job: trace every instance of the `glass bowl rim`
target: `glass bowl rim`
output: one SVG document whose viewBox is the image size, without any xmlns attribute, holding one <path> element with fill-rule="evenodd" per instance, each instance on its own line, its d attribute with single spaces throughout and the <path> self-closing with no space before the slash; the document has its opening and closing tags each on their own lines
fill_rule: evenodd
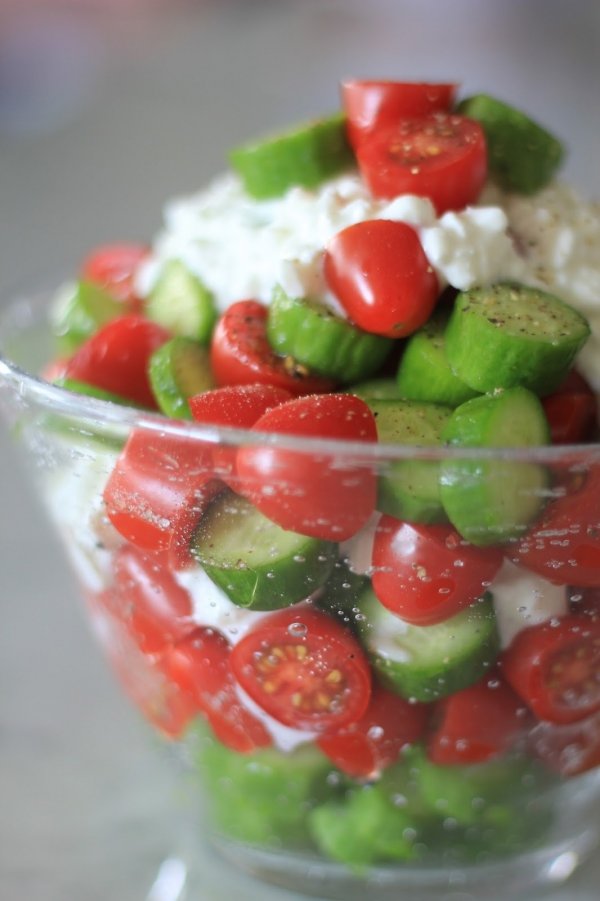
<svg viewBox="0 0 600 901">
<path fill-rule="evenodd" d="M 170 419 L 158 412 L 144 410 L 73 392 L 48 382 L 24 369 L 5 354 L 3 347 L 6 333 L 16 335 L 44 322 L 42 303 L 48 309 L 48 297 L 55 293 L 46 289 L 17 293 L 11 302 L 0 309 L 0 383 L 16 386 L 20 395 L 31 399 L 53 412 L 92 423 L 98 426 L 113 426 L 148 430 L 161 435 L 199 440 L 213 444 L 275 447 L 282 450 L 333 456 L 354 466 L 371 462 L 391 462 L 403 460 L 428 460 L 501 461 L 578 464 L 594 462 L 600 464 L 600 441 L 567 445 L 473 447 L 413 445 L 323 438 L 202 424 L 192 420 Z"/>
</svg>

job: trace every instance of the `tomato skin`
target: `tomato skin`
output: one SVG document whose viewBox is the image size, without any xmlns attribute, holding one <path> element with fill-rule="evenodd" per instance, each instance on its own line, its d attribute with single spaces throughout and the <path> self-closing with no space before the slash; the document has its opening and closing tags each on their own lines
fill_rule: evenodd
<svg viewBox="0 0 600 901">
<path fill-rule="evenodd" d="M 465 542 L 454 529 L 445 525 L 427 525 L 405 522 L 386 514 L 381 517 L 376 529 L 372 555 L 372 583 L 374 591 L 383 606 L 409 623 L 420 625 L 431 625 L 447 619 L 470 605 L 484 594 L 503 562 L 502 552 L 494 548 L 479 548 Z M 457 560 L 463 564 L 457 567 Z"/>
<path fill-rule="evenodd" d="M 339 300 L 351 320 L 366 331 L 393 338 L 400 338 L 412 333 L 427 321 L 436 303 L 439 293 L 439 281 L 423 250 L 416 231 L 405 223 L 379 219 L 360 222 L 346 228 L 335 235 L 326 248 L 324 259 L 324 274 L 328 287 Z"/>
<path fill-rule="evenodd" d="M 210 445 L 203 447 L 200 441 L 141 429 L 133 429 L 107 481 L 103 494 L 106 513 L 114 528 L 128 541 L 142 550 L 166 552 L 171 565 L 177 569 L 192 563 L 189 547 L 190 538 L 197 523 L 209 503 L 223 487 L 221 482 L 214 478 Z"/>
<path fill-rule="evenodd" d="M 484 133 L 479 123 L 462 116 L 437 113 L 423 118 L 406 119 L 391 128 L 380 131 L 358 148 L 357 157 L 361 174 L 372 195 L 377 198 L 390 199 L 403 194 L 413 194 L 431 199 L 439 216 L 450 210 L 460 210 L 476 201 L 480 194 L 487 176 L 487 151 Z"/>
<path fill-rule="evenodd" d="M 177 582 L 169 569 L 154 556 L 146 554 L 129 545 L 124 545 L 116 552 L 114 563 L 114 590 L 109 594 L 112 612 L 124 625 L 143 654 L 156 655 L 164 651 L 167 646 L 183 638 L 195 629 L 192 613 L 191 597 Z"/>
<path fill-rule="evenodd" d="M 581 587 L 600 587 L 600 465 L 595 465 L 585 477 L 567 484 L 565 495 L 549 502 L 538 521 L 510 552 L 511 561 L 531 570 L 556 584 L 571 584 Z"/>
<path fill-rule="evenodd" d="M 239 753 L 249 753 L 261 747 L 267 747 L 272 744 L 272 740 L 264 725 L 240 702 L 231 668 L 231 648 L 223 635 L 212 628 L 198 627 L 195 631 L 166 651 L 159 661 L 160 668 L 170 683 L 176 685 L 196 710 L 205 716 L 215 735 L 223 744 Z"/>
<path fill-rule="evenodd" d="M 147 372 L 149 359 L 152 353 L 171 337 L 171 333 L 161 326 L 139 315 L 129 314 L 110 321 L 82 344 L 70 359 L 65 372 L 66 377 L 82 381 L 121 396 L 140 406 L 153 410 L 157 409 Z"/>
<path fill-rule="evenodd" d="M 230 385 L 204 392 L 189 399 L 189 405 L 193 419 L 200 423 L 244 429 L 250 429 L 260 417 L 269 410 L 291 399 L 293 395 L 286 389 L 258 383 L 246 385 Z M 213 468 L 215 473 L 236 491 L 238 481 L 235 472 L 236 451 L 235 447 L 217 446 L 212 449 Z"/>
<path fill-rule="evenodd" d="M 559 725 L 546 722 L 538 722 L 529 734 L 527 746 L 529 753 L 544 763 L 547 768 L 559 775 L 569 778 L 591 770 L 600 764 L 600 714 L 596 714 L 571 724 Z"/>
<path fill-rule="evenodd" d="M 550 428 L 552 444 L 573 444 L 585 442 L 592 439 L 598 426 L 597 413 L 597 400 L 592 388 L 587 382 L 576 370 L 572 370 L 557 391 L 541 399 Z"/>
<path fill-rule="evenodd" d="M 420 117 L 436 112 L 447 111 L 453 106 L 458 85 L 454 83 L 428 83 L 367 80 L 349 80 L 342 83 L 341 88 L 342 102 L 347 118 L 347 131 L 350 142 L 355 149 L 368 138 L 381 129 L 394 125 L 402 119 Z"/>
<path fill-rule="evenodd" d="M 358 465 L 350 469 L 335 465 L 334 454 L 303 452 L 265 445 L 241 447 L 238 452 L 236 465 L 240 491 L 264 514 L 285 529 L 327 540 L 343 541 L 355 534 L 366 522 L 374 510 L 376 499 L 376 476 L 371 466 Z M 371 442 L 377 441 L 376 421 L 366 403 L 354 395 L 330 394 L 296 398 L 268 411 L 256 421 L 253 431 Z"/>
<path fill-rule="evenodd" d="M 142 312 L 143 302 L 136 292 L 134 283 L 137 270 L 149 255 L 150 250 L 146 245 L 135 243 L 119 243 L 99 246 L 90 252 L 83 261 L 80 272 L 82 278 L 92 282 L 106 289 L 115 299 L 121 301 L 130 312 Z"/>
<path fill-rule="evenodd" d="M 317 740 L 317 745 L 336 767 L 351 777 L 359 779 L 375 779 L 385 769 L 396 761 L 405 747 L 417 741 L 423 733 L 428 714 L 428 706 L 420 704 L 412 704 L 398 695 L 378 685 L 374 685 L 369 706 L 361 719 L 334 733 L 325 735 Z"/>
<path fill-rule="evenodd" d="M 242 300 L 230 305 L 218 321 L 213 334 L 211 345 L 211 365 L 216 382 L 219 386 L 261 383 L 285 389 L 295 396 L 329 391 L 334 386 L 330 380 L 311 375 L 301 366 L 276 354 L 269 344 L 266 331 L 268 311 L 265 305 L 253 300 Z"/>
<path fill-rule="evenodd" d="M 521 700 L 496 672 L 487 675 L 483 680 L 438 702 L 433 713 L 434 726 L 427 740 L 427 755 L 432 762 L 439 765 L 461 765 L 483 763 L 507 752 L 525 732 L 531 724 L 531 716 Z"/>
<path fill-rule="evenodd" d="M 305 603 L 267 615 L 233 647 L 231 658 L 232 670 L 242 688 L 254 702 L 281 724 L 294 728 L 323 733 L 341 728 L 360 719 L 366 712 L 371 694 L 371 679 L 369 663 L 360 645 L 349 631 L 326 614 Z"/>
<path fill-rule="evenodd" d="M 501 657 L 502 672 L 508 682 L 539 719 L 558 724 L 566 724 L 576 722 L 600 710 L 600 622 L 586 616 L 566 615 L 565 616 L 530 627 L 518 633 Z"/>
</svg>

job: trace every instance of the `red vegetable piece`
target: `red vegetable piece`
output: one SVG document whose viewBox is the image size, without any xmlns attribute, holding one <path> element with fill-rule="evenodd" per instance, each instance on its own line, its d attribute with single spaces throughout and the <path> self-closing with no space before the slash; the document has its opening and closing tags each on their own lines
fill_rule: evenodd
<svg viewBox="0 0 600 901">
<path fill-rule="evenodd" d="M 145 245 L 134 243 L 120 243 L 100 246 L 91 251 L 89 255 L 84 259 L 81 269 L 81 277 L 104 288 L 116 299 L 124 303 L 130 312 L 141 312 L 143 302 L 136 292 L 135 285 L 135 277 L 138 269 L 149 255 L 149 248 Z"/>
<path fill-rule="evenodd" d="M 541 399 L 550 426 L 552 443 L 557 444 L 573 444 L 586 442 L 592 439 L 598 427 L 597 412 L 597 400 L 593 390 L 584 378 L 576 370 L 572 370 L 557 391 Z"/>
<path fill-rule="evenodd" d="M 529 734 L 527 746 L 529 752 L 539 759 L 552 771 L 564 777 L 572 777 L 588 771 L 600 765 L 600 713 L 596 714 L 574 723 L 565 725 L 558 725 L 547 722 L 538 722 Z"/>
</svg>

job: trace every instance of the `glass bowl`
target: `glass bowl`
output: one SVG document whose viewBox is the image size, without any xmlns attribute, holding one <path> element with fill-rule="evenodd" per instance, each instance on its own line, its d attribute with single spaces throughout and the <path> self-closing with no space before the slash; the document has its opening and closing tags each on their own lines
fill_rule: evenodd
<svg viewBox="0 0 600 901">
<path fill-rule="evenodd" d="M 47 292 L 14 302 L 0 317 L 0 407 L 72 565 L 91 627 L 133 708 L 173 750 L 198 831 L 234 867 L 305 895 L 345 899 L 434 897 L 451 889 L 520 898 L 534 886 L 562 881 L 596 848 L 600 837 L 600 522 L 600 444 L 507 449 L 430 448 L 306 438 L 172 421 L 153 414 L 66 391 L 34 376 L 53 355 L 47 323 Z M 444 509 L 454 509 L 469 542 L 448 525 Z M 428 613 L 415 623 L 415 596 Z"/>
</svg>

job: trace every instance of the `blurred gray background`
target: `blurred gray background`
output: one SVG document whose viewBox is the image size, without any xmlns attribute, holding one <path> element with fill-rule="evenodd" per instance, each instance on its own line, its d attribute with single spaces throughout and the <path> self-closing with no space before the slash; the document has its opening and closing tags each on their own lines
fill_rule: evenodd
<svg viewBox="0 0 600 901">
<path fill-rule="evenodd" d="M 0 0 L 0 303 L 7 303 L 14 290 L 56 282 L 71 271 L 90 247 L 103 241 L 149 239 L 160 225 L 163 202 L 172 195 L 195 190 L 224 167 L 225 152 L 235 143 L 277 126 L 336 108 L 339 79 L 349 76 L 462 81 L 464 92 L 486 90 L 528 110 L 570 145 L 565 175 L 583 191 L 600 196 L 600 3 L 596 0 L 232 0 L 75 0 L 71 2 Z M 0 901 L 179 901 L 177 867 L 151 889 L 161 860 L 177 849 L 177 821 L 170 804 L 173 785 L 106 673 L 77 608 L 75 588 L 4 431 L 0 430 L 0 604 Z M 252 889 L 201 852 L 202 887 L 196 897 L 202 901 L 290 899 L 286 893 Z M 573 901 L 596 900 L 600 866 L 586 865 L 568 890 L 542 897 Z"/>
</svg>

